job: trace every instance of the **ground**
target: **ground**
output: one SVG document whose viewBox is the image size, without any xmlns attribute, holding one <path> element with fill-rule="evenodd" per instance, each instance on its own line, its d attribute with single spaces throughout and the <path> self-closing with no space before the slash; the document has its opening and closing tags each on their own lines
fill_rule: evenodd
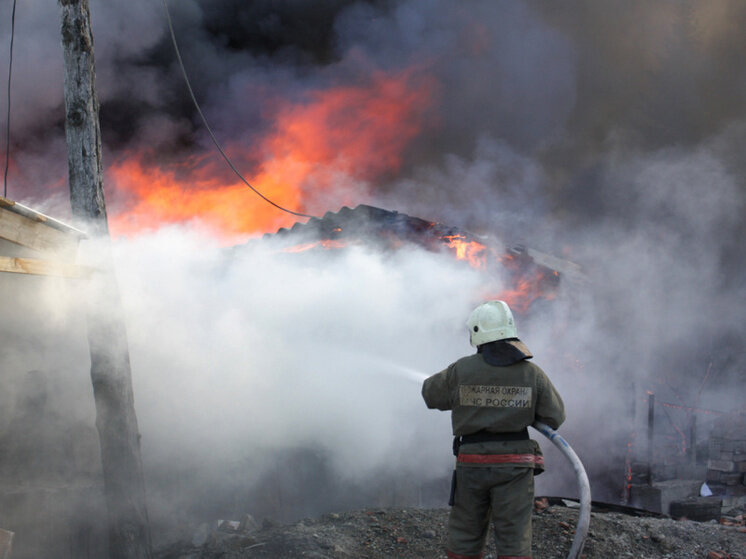
<svg viewBox="0 0 746 559">
<path fill-rule="evenodd" d="M 191 542 L 176 543 L 156 553 L 156 559 L 310 558 L 317 559 L 431 559 L 445 557 L 444 547 L 448 509 L 413 509 L 380 509 L 328 514 L 316 519 L 306 519 L 292 525 L 281 526 L 266 522 L 260 527 L 245 523 L 241 527 L 224 525 L 219 529 L 209 531 L 205 525 L 195 533 Z M 634 558 L 642 559 L 746 559 L 746 529 L 741 511 L 717 521 L 700 522 L 599 511 L 591 514 L 590 529 L 582 555 L 586 559 Z M 534 513 L 533 558 L 538 559 L 565 558 L 571 546 L 578 513 L 576 508 L 551 504 L 545 508 L 538 507 Z M 485 559 L 497 557 L 491 541 L 485 552 Z"/>
</svg>

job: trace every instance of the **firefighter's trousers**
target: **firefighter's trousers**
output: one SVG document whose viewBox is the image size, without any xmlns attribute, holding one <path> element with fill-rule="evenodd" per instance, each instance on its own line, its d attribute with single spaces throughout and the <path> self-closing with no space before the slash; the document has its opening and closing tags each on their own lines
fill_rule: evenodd
<svg viewBox="0 0 746 559">
<path fill-rule="evenodd" d="M 531 516 L 533 508 L 534 478 L 533 468 L 513 466 L 468 466 L 458 465 L 456 475 L 456 493 L 448 524 L 448 554 L 450 558 L 481 559 L 491 521 L 494 525 L 498 558 L 530 559 L 532 536 Z"/>
</svg>

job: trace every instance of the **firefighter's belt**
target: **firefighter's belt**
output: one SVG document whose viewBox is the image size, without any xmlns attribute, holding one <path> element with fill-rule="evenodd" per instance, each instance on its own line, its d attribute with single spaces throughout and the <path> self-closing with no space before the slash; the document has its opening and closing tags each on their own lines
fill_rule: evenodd
<svg viewBox="0 0 746 559">
<path fill-rule="evenodd" d="M 471 434 L 454 437 L 453 442 L 453 452 L 454 456 L 458 456 L 461 445 L 466 444 L 499 441 L 508 441 L 529 440 L 528 430 L 526 428 L 517 432 L 509 432 L 495 433 L 482 430 Z"/>
<path fill-rule="evenodd" d="M 523 430 L 516 432 L 505 432 L 495 433 L 482 430 L 472 434 L 464 435 L 460 436 L 460 444 L 465 444 L 486 442 L 499 441 L 506 441 L 529 440 L 528 430 L 525 427 Z"/>
<path fill-rule="evenodd" d="M 539 456 L 532 454 L 458 454 L 457 463 L 472 464 L 517 464 L 533 466 L 544 466 L 544 460 L 543 456 Z"/>
</svg>

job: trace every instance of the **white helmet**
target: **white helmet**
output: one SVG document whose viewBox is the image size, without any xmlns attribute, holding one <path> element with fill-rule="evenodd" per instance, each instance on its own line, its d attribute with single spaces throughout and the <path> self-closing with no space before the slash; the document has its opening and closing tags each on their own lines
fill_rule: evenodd
<svg viewBox="0 0 746 559">
<path fill-rule="evenodd" d="M 472 346 L 477 346 L 494 341 L 512 338 L 517 338 L 517 331 L 512 313 L 508 305 L 503 301 L 496 300 L 489 301 L 475 308 L 470 315 L 466 323 L 470 333 L 470 341 Z"/>
</svg>

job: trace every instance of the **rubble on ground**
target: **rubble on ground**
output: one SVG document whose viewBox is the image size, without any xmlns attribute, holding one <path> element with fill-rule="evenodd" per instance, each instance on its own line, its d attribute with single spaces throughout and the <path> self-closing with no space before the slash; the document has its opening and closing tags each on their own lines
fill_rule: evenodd
<svg viewBox="0 0 746 559">
<path fill-rule="evenodd" d="M 156 553 L 156 559 L 308 558 L 319 559 L 431 559 L 445 556 L 444 549 L 448 509 L 374 509 L 328 514 L 316 519 L 306 519 L 291 525 L 281 526 L 265 520 L 260 526 L 249 516 L 239 521 L 204 524 L 190 537 Z M 585 559 L 746 559 L 746 527 L 742 509 L 718 521 L 700 522 L 656 516 L 638 516 L 616 512 L 592 512 L 590 529 L 582 555 Z M 545 501 L 538 503 L 534 513 L 533 559 L 554 559 L 566 557 L 572 543 L 578 514 L 578 508 L 549 504 Z M 485 559 L 495 559 L 497 553 L 491 540 L 485 552 Z"/>
</svg>

